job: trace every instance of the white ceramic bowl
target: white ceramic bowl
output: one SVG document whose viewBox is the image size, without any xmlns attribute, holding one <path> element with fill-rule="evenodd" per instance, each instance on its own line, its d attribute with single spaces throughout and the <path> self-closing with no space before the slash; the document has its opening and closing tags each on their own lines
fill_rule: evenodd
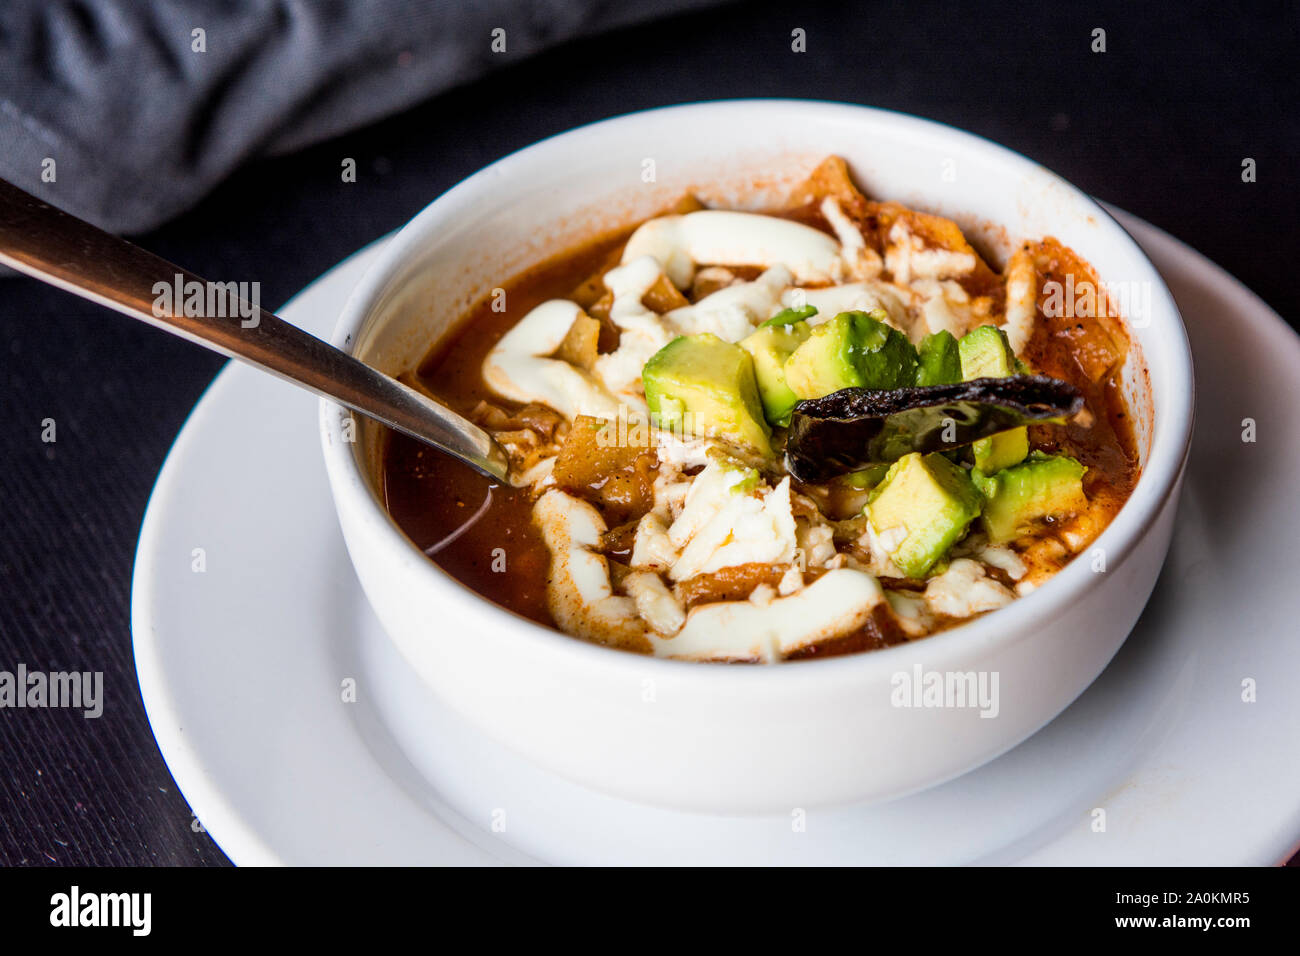
<svg viewBox="0 0 1300 956">
<path fill-rule="evenodd" d="M 1149 596 L 1168 548 L 1192 423 L 1192 368 L 1188 343 L 1172 297 L 1136 242 L 1094 201 L 1049 171 L 988 141 L 933 122 L 858 106 L 796 101 L 733 101 L 653 110 L 580 128 L 518 152 L 477 173 L 427 207 L 387 245 L 344 309 L 332 341 L 380 368 L 395 373 L 413 365 L 472 303 L 529 265 L 605 229 L 650 216 L 689 189 L 711 201 L 752 208 L 774 203 L 828 153 L 844 156 L 867 193 L 953 217 L 1000 266 L 1012 241 L 1054 235 L 1089 261 L 1107 284 L 1132 283 L 1151 297 L 1138 321 L 1125 381 L 1143 458 L 1143 473 L 1129 501 L 1093 546 L 1104 554 L 1104 572 L 1085 554 L 1040 589 L 1006 608 L 927 639 L 871 653 L 771 666 L 722 666 L 644 658 L 595 646 L 533 624 L 477 596 L 426 559 L 387 515 L 375 490 L 375 428 L 364 426 L 356 443 L 344 441 L 346 411 L 322 401 L 320 418 L 324 453 L 337 511 L 356 572 L 387 633 L 427 688 L 481 729 L 546 768 L 603 791 L 654 804 L 717 812 L 766 812 L 896 796 L 952 778 L 1015 746 L 1060 713 L 1096 678 L 1122 644 Z M 898 707 L 899 675 L 996 674 L 997 714 L 987 718 L 976 707 Z M 412 726 L 394 728 L 406 747 L 437 747 Z"/>
</svg>

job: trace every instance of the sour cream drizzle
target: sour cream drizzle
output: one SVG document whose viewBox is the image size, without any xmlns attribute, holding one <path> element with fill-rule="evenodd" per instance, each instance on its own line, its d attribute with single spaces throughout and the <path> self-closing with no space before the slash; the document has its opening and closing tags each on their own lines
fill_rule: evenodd
<svg viewBox="0 0 1300 956">
<path fill-rule="evenodd" d="M 550 300 L 532 310 L 498 342 L 483 362 L 484 380 L 492 389 L 508 399 L 521 402 L 542 402 L 571 419 L 578 415 L 617 418 L 620 403 L 594 377 L 566 362 L 548 357 L 557 351 L 582 309 L 574 303 L 566 300 Z"/>
<path fill-rule="evenodd" d="M 781 218 L 750 213 L 715 210 L 704 210 L 679 216 L 667 216 L 649 220 L 635 231 L 626 244 L 622 262 L 626 263 L 648 254 L 660 262 L 669 278 L 678 288 L 685 289 L 690 285 L 697 264 L 764 266 L 782 264 L 789 268 L 798 282 L 832 282 L 843 270 L 839 242 L 815 228 Z"/>
<path fill-rule="evenodd" d="M 829 572 L 793 596 L 775 599 L 765 605 L 747 601 L 731 601 L 705 605 L 692 610 L 681 630 L 671 639 L 648 634 L 656 656 L 686 659 L 755 659 L 771 663 L 810 643 L 848 633 L 866 624 L 875 606 L 885 597 L 875 577 L 855 570 L 842 569 Z"/>
</svg>

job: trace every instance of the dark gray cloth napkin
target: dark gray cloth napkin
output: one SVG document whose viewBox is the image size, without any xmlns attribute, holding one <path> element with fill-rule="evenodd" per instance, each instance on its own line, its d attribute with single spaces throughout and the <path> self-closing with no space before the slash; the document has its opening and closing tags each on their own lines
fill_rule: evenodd
<svg viewBox="0 0 1300 956">
<path fill-rule="evenodd" d="M 481 0 L 462 2 L 397 0 L 5 0 L 0 5 L 0 176 L 58 206 L 116 232 L 147 231 L 190 207 L 241 164 L 253 157 L 295 150 L 395 113 L 428 97 L 566 40 L 718 2 L 714 0 L 658 0 L 654 5 L 623 0 Z"/>
</svg>

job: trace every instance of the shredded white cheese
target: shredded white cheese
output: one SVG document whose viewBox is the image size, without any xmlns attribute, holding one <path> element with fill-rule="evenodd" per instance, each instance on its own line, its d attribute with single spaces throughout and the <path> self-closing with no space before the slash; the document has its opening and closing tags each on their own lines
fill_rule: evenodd
<svg viewBox="0 0 1300 956">
<path fill-rule="evenodd" d="M 929 579 L 924 594 L 925 600 L 932 612 L 958 618 L 966 618 L 978 613 L 1002 607 L 1014 600 L 1016 595 L 1009 589 L 994 579 L 987 577 L 984 567 L 978 562 L 964 557 L 952 561 L 947 570 L 941 574 Z"/>
</svg>

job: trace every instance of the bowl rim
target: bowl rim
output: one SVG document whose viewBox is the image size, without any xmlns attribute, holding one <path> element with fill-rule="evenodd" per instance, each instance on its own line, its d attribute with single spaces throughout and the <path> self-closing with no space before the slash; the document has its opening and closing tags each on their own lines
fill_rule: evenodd
<svg viewBox="0 0 1300 956">
<path fill-rule="evenodd" d="M 767 112 L 791 108 L 829 120 L 860 122 L 865 116 L 915 131 L 946 137 L 1038 178 L 1055 180 L 1077 199 L 1133 260 L 1135 277 L 1151 283 L 1153 315 L 1170 318 L 1169 363 L 1157 372 L 1146 362 L 1151 390 L 1150 442 L 1147 461 L 1129 498 L 1091 546 L 1106 551 L 1106 576 L 1116 574 L 1161 515 L 1178 486 L 1188 458 L 1194 415 L 1194 368 L 1185 326 L 1169 289 L 1144 250 L 1102 204 L 1048 168 L 989 139 L 946 124 L 905 113 L 857 104 L 787 98 L 745 98 L 699 102 L 647 109 L 612 117 L 558 133 L 511 153 L 481 169 L 433 200 L 391 238 L 345 302 L 331 336 L 331 343 L 349 352 L 382 292 L 425 239 L 431 223 L 467 214 L 481 188 L 523 174 L 523 169 L 585 139 L 621 131 L 666 114 L 697 118 L 713 113 Z M 526 656 L 547 651 L 558 660 L 583 669 L 595 668 L 623 677 L 661 676 L 677 683 L 706 682 L 712 688 L 763 690 L 774 681 L 787 691 L 805 683 L 856 683 L 916 668 L 941 669 L 945 658 L 959 661 L 1031 638 L 1034 628 L 1077 601 L 1096 576 L 1083 560 L 1073 560 L 1037 589 L 998 610 L 934 635 L 868 652 L 787 662 L 775 667 L 716 667 L 698 662 L 635 654 L 595 644 L 527 619 L 473 591 L 418 550 L 373 494 L 350 443 L 343 441 L 341 407 L 323 397 L 319 405 L 322 446 L 336 511 L 349 506 L 383 539 L 384 545 L 419 561 L 423 586 L 451 601 L 512 644 L 525 643 Z M 1156 395 L 1158 382 L 1168 400 L 1162 405 Z"/>
</svg>

